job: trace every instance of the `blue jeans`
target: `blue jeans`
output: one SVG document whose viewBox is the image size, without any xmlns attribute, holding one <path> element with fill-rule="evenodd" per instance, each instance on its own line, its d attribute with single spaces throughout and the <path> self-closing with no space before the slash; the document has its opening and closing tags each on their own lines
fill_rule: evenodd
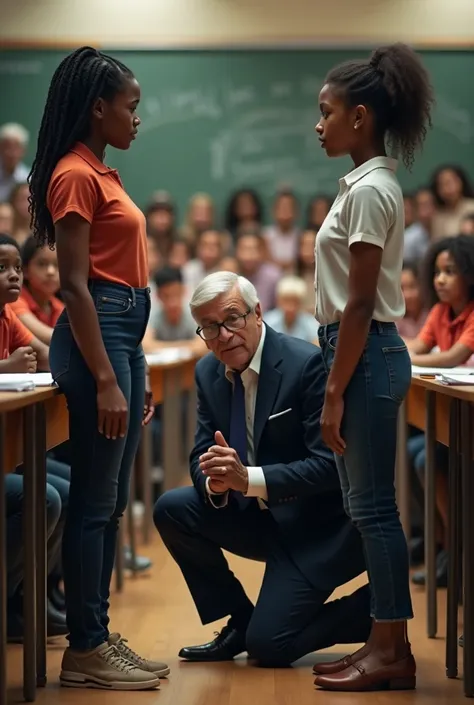
<svg viewBox="0 0 474 705">
<path fill-rule="evenodd" d="M 397 332 L 395 324 L 372 321 L 364 350 L 344 394 L 344 412 L 341 429 L 341 434 L 347 446 L 343 456 L 335 456 L 342 489 L 345 509 L 362 536 L 372 596 L 371 615 L 377 621 L 402 621 L 413 617 L 409 585 L 409 569 L 407 545 L 400 521 L 396 502 L 394 482 L 398 411 L 411 383 L 411 363 L 406 347 Z M 325 367 L 328 374 L 333 363 L 338 334 L 339 322 L 320 327 L 319 338 Z"/>
<path fill-rule="evenodd" d="M 148 289 L 135 289 L 117 284 L 95 280 L 90 282 L 89 287 L 96 309 L 104 345 L 128 406 L 128 425 L 126 438 L 108 439 L 98 431 L 96 383 L 76 343 L 69 323 L 67 311 L 62 313 L 55 327 L 50 348 L 50 363 L 53 376 L 66 397 L 69 413 L 71 480 L 68 511 L 63 542 L 63 566 L 70 647 L 80 650 L 92 649 L 108 640 L 108 616 L 110 585 L 114 563 L 118 523 L 127 505 L 131 470 L 139 442 L 143 416 L 145 385 L 145 360 L 141 344 L 149 318 L 150 298 Z"/>
</svg>

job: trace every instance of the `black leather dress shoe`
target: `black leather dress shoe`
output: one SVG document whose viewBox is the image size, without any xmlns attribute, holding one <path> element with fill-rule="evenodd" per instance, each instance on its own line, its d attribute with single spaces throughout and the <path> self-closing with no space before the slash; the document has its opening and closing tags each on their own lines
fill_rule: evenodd
<svg viewBox="0 0 474 705">
<path fill-rule="evenodd" d="M 179 653 L 179 657 L 189 661 L 202 662 L 224 661 L 231 660 L 236 656 L 246 650 L 245 635 L 238 631 L 227 625 L 218 633 L 213 641 L 197 646 L 183 647 Z"/>
</svg>

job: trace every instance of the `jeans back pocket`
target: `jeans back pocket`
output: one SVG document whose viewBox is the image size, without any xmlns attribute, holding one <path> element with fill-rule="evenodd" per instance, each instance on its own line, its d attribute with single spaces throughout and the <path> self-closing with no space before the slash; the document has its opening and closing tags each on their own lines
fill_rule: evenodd
<svg viewBox="0 0 474 705">
<path fill-rule="evenodd" d="M 407 393 L 411 383 L 411 360 L 405 343 L 393 346 L 383 347 L 382 350 L 385 360 L 389 379 L 389 393 L 391 398 L 398 403 L 402 403 Z"/>
</svg>

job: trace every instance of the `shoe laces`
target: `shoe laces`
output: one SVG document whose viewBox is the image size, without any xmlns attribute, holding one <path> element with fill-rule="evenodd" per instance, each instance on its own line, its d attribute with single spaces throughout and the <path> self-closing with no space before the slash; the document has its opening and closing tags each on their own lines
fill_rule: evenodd
<svg viewBox="0 0 474 705">
<path fill-rule="evenodd" d="M 132 663 L 119 651 L 115 645 L 111 645 L 106 649 L 100 652 L 100 656 L 105 660 L 107 664 L 116 669 L 125 673 L 129 673 L 137 667 Z"/>
<path fill-rule="evenodd" d="M 119 640 L 115 645 L 116 648 L 121 655 L 123 657 L 133 662 L 137 662 L 141 665 L 145 665 L 146 661 L 128 646 L 126 642 L 129 641 L 121 636 Z"/>
</svg>

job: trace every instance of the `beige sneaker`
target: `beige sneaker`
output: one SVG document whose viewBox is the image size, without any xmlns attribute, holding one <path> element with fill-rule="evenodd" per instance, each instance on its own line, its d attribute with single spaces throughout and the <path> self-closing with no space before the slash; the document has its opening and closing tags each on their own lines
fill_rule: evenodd
<svg viewBox="0 0 474 705">
<path fill-rule="evenodd" d="M 116 690 L 145 690 L 159 687 L 160 681 L 156 675 L 138 668 L 132 663 L 123 657 L 117 648 L 105 643 L 92 650 L 84 651 L 77 651 L 67 648 L 63 656 L 60 678 L 60 684 L 67 687 L 82 688 L 94 688 Z"/>
<path fill-rule="evenodd" d="M 139 669 L 155 674 L 159 677 L 165 677 L 170 673 L 170 669 L 167 664 L 161 662 L 157 662 L 145 659 L 141 657 L 130 648 L 127 644 L 127 640 L 117 633 L 112 633 L 109 637 L 108 644 L 115 646 L 121 655 Z"/>
</svg>

